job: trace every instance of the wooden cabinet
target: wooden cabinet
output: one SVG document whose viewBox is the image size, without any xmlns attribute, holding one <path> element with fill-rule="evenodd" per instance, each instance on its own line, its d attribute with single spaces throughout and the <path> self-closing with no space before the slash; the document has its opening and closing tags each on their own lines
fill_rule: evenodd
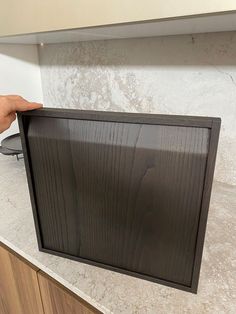
<svg viewBox="0 0 236 314">
<path fill-rule="evenodd" d="M 38 276 L 40 289 L 41 292 L 44 311 L 45 314 L 66 314 L 64 313 L 73 314 L 86 314 L 99 313 L 93 309 L 88 307 L 83 300 L 76 297 L 70 292 L 68 291 L 62 286 L 55 281 L 50 278 L 46 275 L 40 272 L 39 272 Z"/>
<path fill-rule="evenodd" d="M 42 305 L 38 283 L 37 274 L 38 269 L 28 264 L 11 253 L 2 246 L 0 244 L 0 314 L 43 314 L 43 310 Z"/>
<path fill-rule="evenodd" d="M 74 294 L 38 269 L 10 250 L 4 245 L 0 243 L 0 314 L 84 314 L 101 313 L 86 302 Z"/>
<path fill-rule="evenodd" d="M 109 1 L 105 0 L 96 1 L 92 0 L 55 0 L 47 1 L 14 0 L 10 1 L 2 1 L 0 15 L 0 36 L 31 33 L 67 29 L 80 28 L 130 22 L 144 21 L 167 18 L 180 17 L 192 15 L 214 13 L 235 10 L 236 8 L 235 0 L 217 0 L 211 1 L 197 0 L 182 0 L 178 1 L 172 0 L 149 0 L 145 1 L 127 0 L 113 0 Z"/>
<path fill-rule="evenodd" d="M 129 0 L 102 0 L 98 1 L 92 0 L 53 0 L 47 1 L 13 0 L 11 1 L 2 1 L 0 13 L 0 37 L 21 35 L 28 34 L 36 34 L 32 37 L 24 37 L 20 39 L 10 38 L 8 42 L 36 43 L 41 41 L 48 42 L 72 41 L 110 38 L 151 36 L 163 34 L 194 33 L 192 32 L 231 30 L 235 28 L 234 17 L 223 17 L 236 10 L 236 4 L 235 0 L 214 0 L 209 1 L 201 0 L 182 0 L 178 1 L 172 0 L 149 0 L 145 1 Z M 43 32 L 63 31 L 70 30 L 70 32 L 61 36 L 60 32 L 55 34 L 48 34 L 44 36 L 37 34 Z M 146 22 L 155 22 L 153 21 L 161 22 L 161 24 L 154 24 L 146 25 Z M 75 29 L 82 31 L 72 35 Z M 192 20 L 192 17 L 199 17 L 199 20 Z M 128 25 L 128 28 L 119 28 L 123 25 Z M 136 27 L 139 23 L 144 24 L 140 27 Z M 110 27 L 118 24 L 118 28 Z M 208 19 L 201 19 L 204 15 Z M 219 16 L 215 20 L 214 16 Z M 136 22 L 136 26 L 131 24 Z M 184 20 L 189 17 L 188 21 Z"/>
</svg>

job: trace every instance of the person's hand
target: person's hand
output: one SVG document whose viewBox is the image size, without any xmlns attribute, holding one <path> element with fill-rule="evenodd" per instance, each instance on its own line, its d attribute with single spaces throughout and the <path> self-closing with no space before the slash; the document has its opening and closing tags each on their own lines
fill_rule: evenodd
<svg viewBox="0 0 236 314">
<path fill-rule="evenodd" d="M 15 95 L 10 95 L 6 96 L 0 96 L 0 134 L 4 131 L 9 128 L 12 123 L 16 118 L 16 111 L 26 111 L 31 110 L 38 109 L 42 107 L 42 104 L 31 102 L 29 102 L 23 98 L 19 96 Z"/>
</svg>

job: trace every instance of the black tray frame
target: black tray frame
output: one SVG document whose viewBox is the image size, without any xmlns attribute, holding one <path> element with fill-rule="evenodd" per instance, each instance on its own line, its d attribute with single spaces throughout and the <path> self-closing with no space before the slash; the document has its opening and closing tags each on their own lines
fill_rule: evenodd
<svg viewBox="0 0 236 314">
<path fill-rule="evenodd" d="M 150 114 L 115 112 L 91 111 L 71 109 L 44 108 L 37 110 L 18 113 L 18 119 L 21 137 L 27 177 L 32 207 L 37 237 L 38 245 L 40 251 L 64 257 L 81 262 L 118 272 L 136 277 L 165 285 L 171 287 L 183 290 L 188 292 L 197 293 L 201 262 L 208 214 L 215 164 L 221 121 L 220 118 L 189 116 Z M 35 201 L 34 182 L 32 177 L 31 164 L 27 139 L 25 118 L 31 116 L 57 118 L 85 120 L 134 123 L 137 124 L 149 124 L 168 125 L 207 128 L 210 130 L 209 149 L 208 153 L 201 207 L 200 212 L 200 216 L 198 226 L 197 241 L 195 249 L 195 255 L 192 276 L 192 281 L 190 286 L 186 286 L 165 280 L 112 266 L 59 252 L 44 248 L 42 244 L 40 230 L 37 205 Z"/>
</svg>

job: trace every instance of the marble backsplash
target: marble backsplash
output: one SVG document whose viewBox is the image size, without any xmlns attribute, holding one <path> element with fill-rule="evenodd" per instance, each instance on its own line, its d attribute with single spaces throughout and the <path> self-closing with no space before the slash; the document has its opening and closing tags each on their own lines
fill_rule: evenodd
<svg viewBox="0 0 236 314">
<path fill-rule="evenodd" d="M 159 37 L 136 39 L 127 39 L 44 45 L 39 47 L 39 56 L 43 89 L 44 105 L 48 107 L 58 107 L 114 111 L 140 112 L 191 115 L 217 116 L 222 118 L 222 124 L 215 176 L 216 180 L 236 185 L 236 45 L 236 32 L 205 34 Z"/>
</svg>

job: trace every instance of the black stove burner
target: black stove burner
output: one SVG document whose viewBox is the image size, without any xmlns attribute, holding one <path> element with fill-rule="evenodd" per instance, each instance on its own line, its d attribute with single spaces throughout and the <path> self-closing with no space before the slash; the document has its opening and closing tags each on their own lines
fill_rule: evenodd
<svg viewBox="0 0 236 314">
<path fill-rule="evenodd" d="M 0 153 L 4 155 L 12 156 L 16 156 L 18 160 L 23 158 L 23 156 L 19 156 L 23 154 L 21 141 L 19 132 L 18 133 L 10 136 L 9 136 L 2 140 L 0 148 Z"/>
</svg>

